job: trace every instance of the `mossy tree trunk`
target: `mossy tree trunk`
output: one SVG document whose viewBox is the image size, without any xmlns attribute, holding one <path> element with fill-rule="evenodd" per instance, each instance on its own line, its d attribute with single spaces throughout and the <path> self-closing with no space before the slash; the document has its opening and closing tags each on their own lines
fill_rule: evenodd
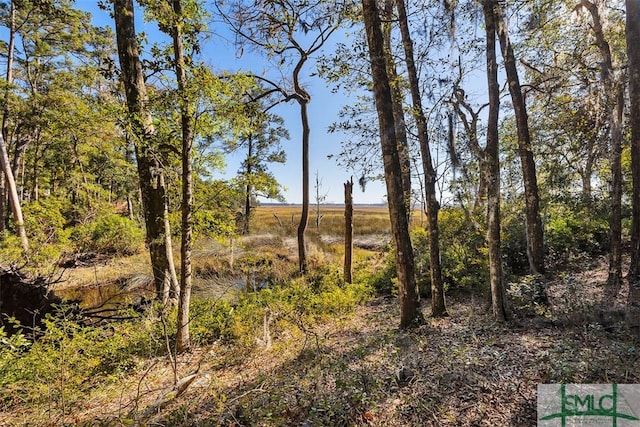
<svg viewBox="0 0 640 427">
<path fill-rule="evenodd" d="M 114 0 L 114 11 L 117 45 L 121 70 L 121 77 L 124 84 L 129 115 L 129 123 L 134 141 L 146 229 L 146 238 L 149 249 L 152 269 L 155 283 L 157 299 L 165 303 L 169 301 L 171 294 L 177 294 L 179 287 L 174 265 L 168 216 L 168 202 L 163 167 L 159 158 L 161 154 L 154 147 L 155 130 L 149 110 L 147 94 L 134 24 L 134 11 L 133 0 Z"/>
</svg>

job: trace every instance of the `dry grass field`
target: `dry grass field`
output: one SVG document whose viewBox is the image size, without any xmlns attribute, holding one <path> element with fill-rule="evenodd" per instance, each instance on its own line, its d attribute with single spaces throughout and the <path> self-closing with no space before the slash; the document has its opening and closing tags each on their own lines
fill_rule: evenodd
<svg viewBox="0 0 640 427">
<path fill-rule="evenodd" d="M 301 207 L 297 205 L 264 205 L 255 209 L 252 220 L 252 233 L 259 233 L 271 232 L 295 235 L 301 215 Z M 387 206 L 377 206 L 355 205 L 354 210 L 354 235 L 390 234 L 390 223 L 388 210 Z M 311 205 L 307 232 L 323 235 L 344 235 L 344 207 L 337 205 L 320 205 L 320 224 L 316 226 L 316 205 Z M 424 219 L 419 209 L 413 212 L 412 226 L 419 226 Z"/>
</svg>

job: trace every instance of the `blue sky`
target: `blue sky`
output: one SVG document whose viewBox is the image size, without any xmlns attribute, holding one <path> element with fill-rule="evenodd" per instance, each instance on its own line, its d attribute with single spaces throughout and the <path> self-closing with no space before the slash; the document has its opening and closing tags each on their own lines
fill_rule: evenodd
<svg viewBox="0 0 640 427">
<path fill-rule="evenodd" d="M 336 120 L 341 107 L 350 102 L 349 98 L 339 94 L 333 94 L 324 81 L 317 77 L 304 77 L 302 81 L 312 98 L 309 108 L 309 114 L 311 131 L 310 140 L 311 201 L 313 204 L 315 191 L 313 184 L 316 170 L 322 182 L 321 193 L 327 194 L 326 203 L 342 203 L 344 199 L 343 183 L 347 181 L 353 173 L 338 167 L 335 161 L 326 157 L 331 154 L 339 154 L 341 135 L 327 133 L 328 126 Z M 299 105 L 294 102 L 277 106 L 271 111 L 283 117 L 291 138 L 287 141 L 283 141 L 283 147 L 287 153 L 287 163 L 283 165 L 273 165 L 269 167 L 276 177 L 286 188 L 284 194 L 288 203 L 300 203 L 302 199 L 301 178 L 301 131 Z M 266 71 L 268 78 L 271 66 L 259 55 L 246 50 L 241 58 L 236 57 L 237 49 L 228 41 L 234 39 L 222 23 L 212 29 L 216 34 L 203 45 L 202 58 L 218 71 L 252 71 L 258 75 Z M 356 185 L 353 194 L 355 203 L 380 203 L 384 201 L 386 192 L 383 182 L 373 182 L 368 185 L 364 194 Z M 93 0 L 77 0 L 76 6 L 92 13 L 95 25 L 104 26 L 114 26 L 107 12 L 99 10 Z M 163 37 L 154 23 L 143 22 L 140 12 L 137 17 L 137 32 L 145 32 L 150 42 L 156 38 Z M 220 173 L 218 177 L 232 177 L 239 168 L 240 155 L 230 155 L 227 159 L 227 170 Z M 307 76 L 316 71 L 312 60 L 303 69 Z M 344 32 L 334 34 L 333 43 L 344 38 Z"/>
</svg>

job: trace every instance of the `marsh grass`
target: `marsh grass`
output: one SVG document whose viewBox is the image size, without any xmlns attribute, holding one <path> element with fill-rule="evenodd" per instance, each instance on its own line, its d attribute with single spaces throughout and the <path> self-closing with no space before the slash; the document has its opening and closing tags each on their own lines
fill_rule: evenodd
<svg viewBox="0 0 640 427">
<path fill-rule="evenodd" d="M 148 278 L 152 278 L 148 252 L 143 252 L 131 256 L 115 258 L 98 264 L 89 266 L 69 269 L 59 269 L 62 281 L 56 285 L 56 289 L 71 288 L 78 288 L 115 282 L 132 277 L 146 276 Z"/>
<path fill-rule="evenodd" d="M 266 233 L 274 233 L 284 235 L 295 235 L 300 218 L 300 206 L 288 205 L 284 206 L 260 206 L 254 212 L 252 220 L 253 231 L 257 234 Z M 390 233 L 390 224 L 388 211 L 386 207 L 362 207 L 354 207 L 354 234 L 359 235 Z M 321 219 L 317 228 L 315 212 L 310 212 L 307 232 L 326 235 L 344 235 L 344 208 L 340 206 L 321 206 L 320 211 Z"/>
</svg>

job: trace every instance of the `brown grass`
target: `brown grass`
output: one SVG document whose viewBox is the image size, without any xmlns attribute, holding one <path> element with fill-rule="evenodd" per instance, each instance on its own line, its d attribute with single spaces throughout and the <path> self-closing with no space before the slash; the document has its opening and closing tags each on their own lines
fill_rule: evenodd
<svg viewBox="0 0 640 427">
<path fill-rule="evenodd" d="M 255 209 L 252 220 L 252 229 L 254 233 L 274 233 L 288 235 L 295 235 L 301 215 L 301 207 L 296 205 L 282 205 L 280 206 L 261 206 Z M 381 206 L 355 206 L 354 211 L 354 235 L 390 234 L 390 221 L 387 207 Z M 316 227 L 316 217 L 315 206 L 310 207 L 309 221 L 307 230 L 311 233 L 326 235 L 343 235 L 345 230 L 344 221 L 344 208 L 340 206 L 320 206 L 320 214 L 322 218 L 318 227 Z M 424 224 L 425 219 L 419 210 L 413 211 L 412 226 L 420 226 Z"/>
</svg>

